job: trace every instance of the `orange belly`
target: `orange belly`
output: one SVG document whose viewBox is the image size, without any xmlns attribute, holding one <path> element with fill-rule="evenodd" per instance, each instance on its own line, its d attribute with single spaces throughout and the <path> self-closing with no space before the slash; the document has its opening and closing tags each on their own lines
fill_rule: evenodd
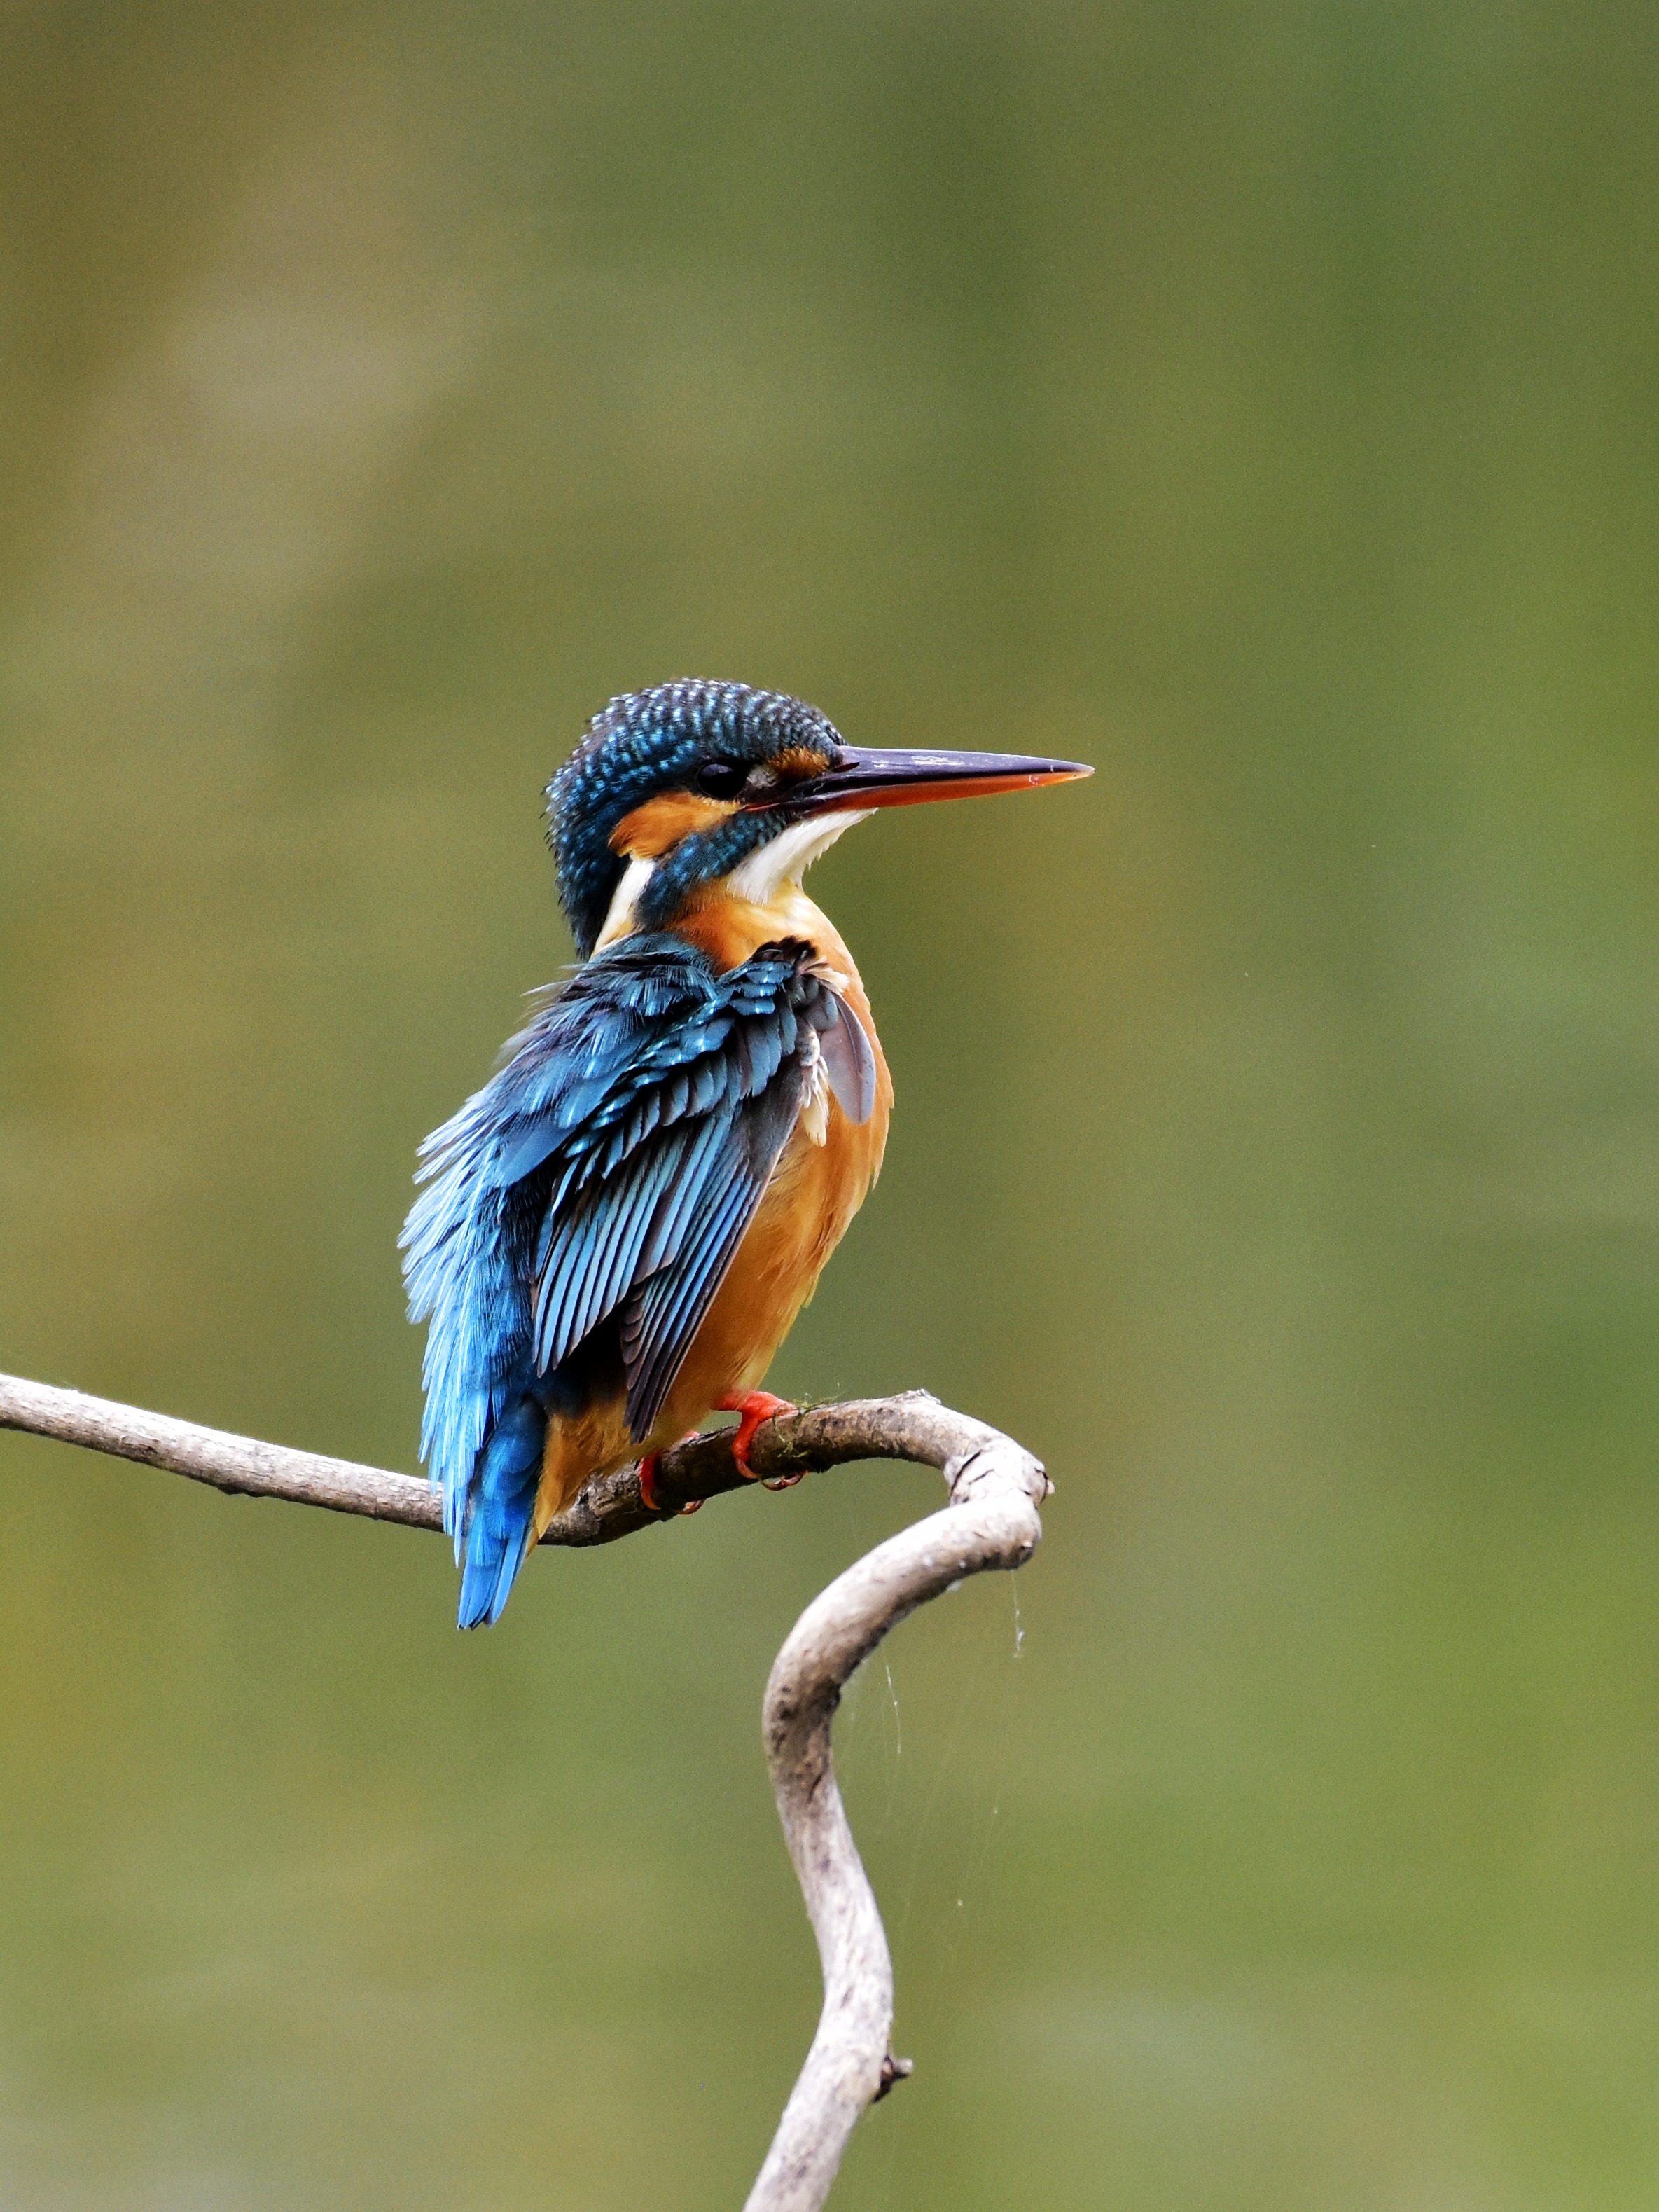
<svg viewBox="0 0 1659 2212">
<path fill-rule="evenodd" d="M 877 1097 L 868 1121 L 855 1126 L 830 1098 L 823 1144 L 798 1123 L 778 1162 L 757 1210 L 673 1383 L 652 1434 L 641 1444 L 629 1434 L 623 1396 L 594 1405 L 575 1420 L 550 1422 L 534 1519 L 535 1538 L 593 1475 L 612 1471 L 647 1451 L 665 1449 L 697 1425 L 723 1397 L 756 1389 L 880 1170 L 891 1108 L 893 1088 L 863 988 L 845 945 L 824 916 L 796 890 L 785 909 L 745 906 L 728 899 L 685 918 L 680 931 L 706 946 L 723 969 L 749 957 L 763 944 L 792 935 L 810 941 L 847 981 L 843 995 L 870 1036 L 877 1063 Z"/>
</svg>

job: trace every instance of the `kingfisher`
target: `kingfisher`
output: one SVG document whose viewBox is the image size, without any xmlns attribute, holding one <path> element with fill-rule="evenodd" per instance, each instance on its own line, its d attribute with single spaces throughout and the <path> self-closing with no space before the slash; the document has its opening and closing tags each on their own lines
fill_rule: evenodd
<svg viewBox="0 0 1659 2212">
<path fill-rule="evenodd" d="M 411 1321 L 427 1322 L 422 1449 L 461 1570 L 458 1622 L 464 1629 L 498 1620 L 527 1553 L 589 1480 L 638 1460 L 648 1508 L 659 1455 L 715 1410 L 738 1413 L 732 1449 L 742 1473 L 758 1424 L 793 1407 L 759 1388 L 769 1363 L 879 1171 L 894 1095 L 864 984 L 842 936 L 801 887 L 805 870 L 846 831 L 883 807 L 1022 789 L 1089 775 L 1083 763 L 999 754 L 864 749 L 847 744 L 823 713 L 795 697 L 736 683 L 684 678 L 611 700 L 546 787 L 547 820 L 559 896 L 581 960 L 505 1048 L 495 1075 L 421 1147 L 418 1195 L 401 1237 Z"/>
</svg>

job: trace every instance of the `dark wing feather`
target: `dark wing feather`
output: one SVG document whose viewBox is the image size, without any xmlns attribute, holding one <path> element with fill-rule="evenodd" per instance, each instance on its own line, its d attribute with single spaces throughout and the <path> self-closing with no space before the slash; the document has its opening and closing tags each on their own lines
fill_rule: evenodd
<svg viewBox="0 0 1659 2212">
<path fill-rule="evenodd" d="M 550 1204 L 542 1237 L 547 1249 L 537 1286 L 535 1357 L 539 1372 L 556 1368 L 623 1300 L 637 1279 L 675 1257 L 674 1219 L 686 1187 L 695 1193 L 726 1133 L 719 1121 L 710 1118 L 699 1122 L 683 1122 L 635 1146 L 624 1166 L 581 1188 L 562 1204 Z"/>
<path fill-rule="evenodd" d="M 647 1436 L 739 1244 L 809 1092 L 811 1077 L 811 1056 L 793 1057 L 750 1105 L 718 1164 L 696 1193 L 675 1261 L 644 1279 L 624 1310 L 622 1334 L 630 1428 L 636 1437 Z"/>
<path fill-rule="evenodd" d="M 555 1370 L 604 1320 L 626 1306 L 623 1346 L 630 1427 L 641 1437 L 648 1431 L 754 1212 L 807 1094 L 816 1048 L 797 1012 L 817 1014 L 829 996 L 805 945 L 771 945 L 641 1027 L 626 1060 L 597 1095 L 588 1079 L 580 1126 L 561 1129 L 544 1158 L 546 1212 L 538 1238 L 533 1358 L 538 1371 Z"/>
<path fill-rule="evenodd" d="M 550 1192 L 536 1296 L 535 1361 L 541 1372 L 557 1368 L 595 1328 L 621 1308 L 630 1429 L 639 1438 L 647 1434 L 754 1212 L 807 1094 L 815 1053 L 794 1007 L 822 994 L 805 947 L 769 948 L 720 981 L 720 1009 L 658 1034 L 553 1158 L 568 1158 L 568 1170 Z"/>
</svg>

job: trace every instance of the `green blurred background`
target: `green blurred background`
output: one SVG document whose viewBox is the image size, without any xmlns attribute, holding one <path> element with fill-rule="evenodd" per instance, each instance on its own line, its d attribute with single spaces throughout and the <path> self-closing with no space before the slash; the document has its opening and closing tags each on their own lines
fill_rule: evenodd
<svg viewBox="0 0 1659 2212">
<path fill-rule="evenodd" d="M 311 5 L 13 8 L 1 35 L 0 1364 L 260 1435 L 412 1467 L 419 1369 L 393 1255 L 417 1139 L 480 1080 L 522 1003 L 568 956 L 538 827 L 539 786 L 608 694 L 692 672 L 799 690 L 860 742 L 1040 749 L 1095 760 L 1088 787 L 872 823 L 813 878 L 864 964 L 900 1090 L 885 1177 L 773 1372 L 781 1389 L 827 1395 L 923 1383 L 1028 1440 L 1058 1481 L 1036 1561 L 930 1609 L 855 1686 L 839 1735 L 849 1800 L 893 1933 L 909 2083 L 861 2129 L 835 2201 L 847 2211 L 1613 2212 L 1659 2203 L 1659 1509 L 1650 1466 L 1659 1388 L 1656 543 L 1659 543 L 1659 17 L 1650 6 L 1354 4 Z M 816 2018 L 816 1963 L 765 1790 L 757 1721 L 766 1666 L 799 1606 L 839 1565 L 935 1499 L 924 1472 L 860 1468 L 528 1572 L 501 1628 L 459 1639 L 445 1547 L 9 1437 L 0 1441 L 0 2202 L 19 2212 L 708 2212 L 740 2202 Z"/>
</svg>

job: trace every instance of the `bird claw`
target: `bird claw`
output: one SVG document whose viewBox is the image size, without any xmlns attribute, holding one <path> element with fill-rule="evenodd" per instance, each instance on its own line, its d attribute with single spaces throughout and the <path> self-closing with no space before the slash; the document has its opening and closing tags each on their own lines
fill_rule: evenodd
<svg viewBox="0 0 1659 2212">
<path fill-rule="evenodd" d="M 715 1410 L 737 1412 L 740 1416 L 737 1429 L 731 1432 L 732 1457 L 741 1474 L 749 1481 L 761 1480 L 768 1490 L 783 1490 L 795 1486 L 805 1478 L 801 1473 L 768 1479 L 757 1477 L 749 1461 L 749 1449 L 757 1431 L 764 1421 L 799 1410 L 793 1403 L 762 1390 L 744 1394 L 732 1394 L 717 1402 Z M 655 1485 L 663 1454 L 660 1450 L 648 1454 L 640 1462 L 638 1480 L 641 1501 L 649 1513 L 665 1515 L 670 1511 L 657 1498 Z M 700 1498 L 689 1501 L 678 1510 L 682 1516 L 696 1513 L 705 1501 Z M 693 1429 L 680 1442 L 695 1440 L 700 1432 Z"/>
<path fill-rule="evenodd" d="M 659 1504 L 655 1492 L 655 1483 L 663 1455 L 661 1449 L 647 1455 L 640 1462 L 638 1480 L 641 1498 L 647 1511 L 655 1514 L 666 1513 L 668 1510 Z M 705 1501 L 699 1498 L 688 1502 L 677 1510 L 681 1516 L 688 1516 L 698 1510 Z M 692 1441 L 700 1434 L 695 1428 L 678 1440 L 682 1443 Z"/>
<path fill-rule="evenodd" d="M 648 1454 L 640 1462 L 638 1480 L 641 1499 L 647 1511 L 655 1514 L 663 1510 L 656 1498 L 654 1486 L 662 1455 L 660 1450 Z"/>
<path fill-rule="evenodd" d="M 740 1417 L 731 1443 L 733 1460 L 744 1479 L 752 1481 L 759 1479 L 749 1462 L 749 1449 L 756 1432 L 763 1421 L 799 1411 L 794 1404 L 763 1390 L 740 1394 L 731 1394 L 719 1401 L 716 1410 L 737 1412 Z M 801 1478 L 799 1474 L 767 1480 L 764 1486 L 775 1489 L 793 1486 Z"/>
</svg>

